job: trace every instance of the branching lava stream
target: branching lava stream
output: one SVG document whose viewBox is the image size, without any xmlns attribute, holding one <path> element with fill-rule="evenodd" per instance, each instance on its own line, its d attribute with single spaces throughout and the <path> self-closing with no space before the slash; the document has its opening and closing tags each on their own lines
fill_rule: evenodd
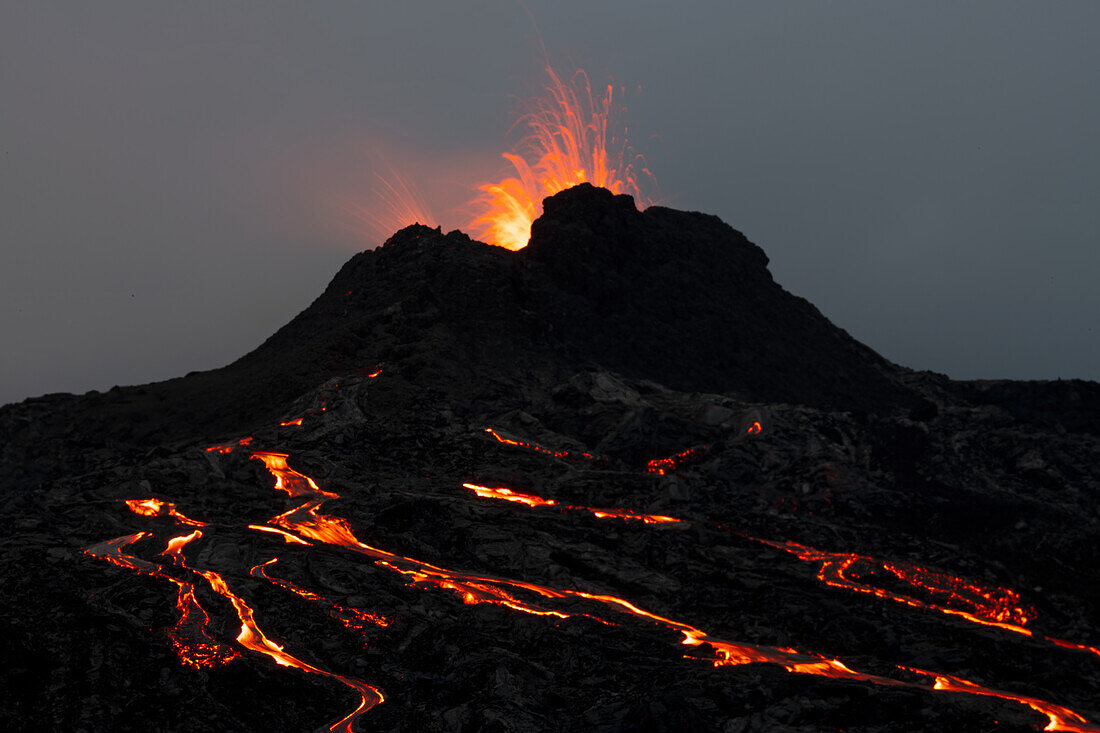
<svg viewBox="0 0 1100 733">
<path fill-rule="evenodd" d="M 95 545 L 85 550 L 87 554 L 144 574 L 165 578 L 180 587 L 180 598 L 194 604 L 185 612 L 181 606 L 181 618 L 175 629 L 169 631 L 172 643 L 183 663 L 198 668 L 225 664 L 240 656 L 237 652 L 216 643 L 204 633 L 208 617 L 195 600 L 193 584 L 168 575 L 161 566 L 122 552 L 123 548 L 147 536 L 147 532 L 139 532 Z M 351 712 L 328 727 L 334 733 L 352 733 L 354 721 L 365 712 L 385 699 L 378 690 L 358 680 L 322 670 L 294 657 L 268 638 L 257 625 L 252 608 L 229 588 L 223 577 L 215 571 L 194 569 L 196 573 L 205 579 L 213 591 L 227 599 L 235 610 L 241 623 L 241 630 L 235 640 L 245 648 L 270 657 L 276 664 L 331 678 L 355 690 L 360 696 L 360 704 Z M 171 538 L 162 554 L 171 557 L 173 565 L 182 570 L 190 569 L 181 553 L 185 545 L 203 535 L 198 529 L 190 534 Z M 206 641 L 197 642 L 186 633 L 200 623 L 186 614 L 196 612 L 201 613 L 201 631 Z"/>
<path fill-rule="evenodd" d="M 464 604 L 492 604 L 559 622 L 574 617 L 586 617 L 617 626 L 605 613 L 624 614 L 676 633 L 683 645 L 709 651 L 710 657 L 684 656 L 689 659 L 703 659 L 718 667 L 763 663 L 779 665 L 791 673 L 867 683 L 875 685 L 992 697 L 1026 706 L 1048 718 L 1045 730 L 1075 733 L 1100 733 L 1100 727 L 1065 707 L 1036 698 L 990 688 L 965 679 L 903 666 L 896 669 L 918 681 L 856 671 L 840 660 L 793 648 L 764 646 L 718 639 L 694 625 L 643 609 L 625 598 L 607 594 L 550 587 L 519 580 L 463 573 L 368 545 L 357 538 L 346 519 L 322 513 L 323 504 L 340 496 L 319 486 L 313 479 L 289 467 L 287 453 L 253 451 L 250 458 L 261 461 L 275 480 L 273 488 L 303 502 L 269 519 L 267 525 L 246 525 L 253 531 L 278 534 L 288 542 L 308 546 L 318 543 L 341 547 L 370 559 L 378 567 L 407 577 L 411 586 L 430 586 L 456 593 Z M 1011 591 L 980 586 L 920 568 L 853 555 L 826 553 L 792 543 L 781 543 L 741 536 L 790 553 L 802 561 L 820 563 L 818 579 L 830 586 L 877 596 L 920 608 L 926 608 L 1038 638 L 1023 626 L 1030 618 Z M 358 680 L 319 669 L 287 653 L 258 629 L 252 608 L 229 588 L 223 576 L 213 570 L 195 570 L 213 591 L 229 601 L 242 624 L 236 642 L 283 665 L 336 680 L 358 692 L 361 701 L 353 711 L 330 726 L 330 730 L 351 733 L 356 718 L 384 699 L 380 691 Z M 196 602 L 193 585 L 168 573 L 164 567 L 121 551 L 149 534 L 142 531 L 89 547 L 87 553 L 133 571 L 170 580 L 180 588 L 180 621 L 177 628 L 204 630 L 207 616 Z M 477 496 L 528 506 L 589 513 L 598 518 L 636 521 L 640 524 L 677 524 L 685 521 L 673 517 L 571 505 L 506 488 L 463 484 Z M 385 627 L 390 619 L 335 604 L 318 594 L 267 573 L 274 560 L 253 566 L 250 573 L 310 601 L 328 605 L 330 614 L 346 626 L 363 631 L 363 622 Z M 872 563 L 937 599 L 938 604 L 880 589 L 861 577 L 870 572 L 859 563 Z M 180 651 L 172 637 L 182 662 L 198 666 L 192 659 L 202 659 L 204 664 L 225 663 L 238 655 L 207 638 L 210 649 Z M 144 516 L 171 516 L 178 523 L 207 526 L 184 517 L 171 505 L 156 500 L 131 500 L 126 506 Z M 182 552 L 187 544 L 203 537 L 201 528 L 170 539 L 163 554 L 179 572 L 189 569 Z M 496 441 L 568 460 L 598 460 L 594 456 L 547 449 L 486 429 Z M 228 453 L 252 441 L 247 439 L 215 446 L 213 452 Z M 1059 647 L 1092 649 L 1063 641 Z"/>
<path fill-rule="evenodd" d="M 254 452 L 251 457 L 262 461 L 275 478 L 275 487 L 293 497 L 316 496 L 300 506 L 271 519 L 271 523 L 310 539 L 344 547 L 374 559 L 376 565 L 409 576 L 416 585 L 430 585 L 455 592 L 468 604 L 491 603 L 534 615 L 565 619 L 579 614 L 547 607 L 548 602 L 572 598 L 588 600 L 617 611 L 650 621 L 680 634 L 684 645 L 710 648 L 714 655 L 712 662 L 715 666 L 731 666 L 759 662 L 778 664 L 792 673 L 858 681 L 887 686 L 958 692 L 998 698 L 1026 705 L 1048 718 L 1046 730 L 1079 733 L 1099 733 L 1100 728 L 1071 710 L 1039 699 L 1000 691 L 968 681 L 906 668 L 899 668 L 935 681 L 932 686 L 852 670 L 839 660 L 790 648 L 779 648 L 732 642 L 713 638 L 706 632 L 689 624 L 647 611 L 624 599 L 612 595 L 549 587 L 522 581 L 465 574 L 370 546 L 360 541 L 343 518 L 320 514 L 322 504 L 337 495 L 320 489 L 313 480 L 288 466 L 285 454 Z M 554 506 L 553 501 L 509 490 L 494 497 L 531 506 Z M 540 596 L 538 604 L 524 600 L 518 595 L 521 590 Z M 939 683 L 940 679 L 955 681 L 947 687 Z M 584 509 L 598 515 L 600 511 L 584 507 L 564 507 Z M 606 517 L 619 516 L 619 512 L 602 512 Z M 648 516 L 629 513 L 631 518 Z M 525 447 L 532 445 L 514 441 Z"/>
</svg>

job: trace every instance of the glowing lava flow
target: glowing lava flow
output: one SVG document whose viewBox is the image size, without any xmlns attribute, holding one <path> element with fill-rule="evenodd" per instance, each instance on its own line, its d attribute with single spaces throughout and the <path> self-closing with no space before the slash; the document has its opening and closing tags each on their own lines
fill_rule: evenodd
<svg viewBox="0 0 1100 733">
<path fill-rule="evenodd" d="M 392 622 L 384 616 L 369 613 L 357 608 L 346 607 L 332 602 L 320 595 L 300 587 L 284 579 L 276 578 L 268 575 L 266 568 L 277 562 L 277 557 L 266 562 L 255 566 L 249 571 L 252 576 L 266 580 L 307 600 L 329 606 L 329 615 L 351 630 L 363 633 L 367 624 L 382 628 L 389 626 Z"/>
<path fill-rule="evenodd" d="M 279 665 L 296 668 L 306 672 L 334 679 L 355 690 L 361 697 L 359 705 L 350 713 L 330 726 L 329 730 L 334 733 L 353 733 L 352 725 L 358 717 L 374 706 L 384 702 L 384 697 L 377 689 L 354 679 L 319 669 L 289 654 L 265 636 L 255 623 L 253 611 L 244 601 L 230 590 L 222 577 L 214 571 L 197 570 L 208 582 L 213 590 L 226 598 L 233 606 L 241 622 L 241 630 L 236 639 L 244 647 L 270 657 Z"/>
<path fill-rule="evenodd" d="M 708 452 L 709 446 L 703 445 L 686 449 L 671 456 L 647 461 L 646 472 L 664 475 L 669 472 L 700 461 Z M 756 435 L 762 431 L 762 423 L 756 419 L 747 428 L 744 435 Z"/>
<path fill-rule="evenodd" d="M 760 662 L 780 665 L 791 673 L 866 682 L 886 686 L 958 692 L 997 698 L 1026 705 L 1049 718 L 1046 730 L 1073 733 L 1100 733 L 1100 726 L 1093 725 L 1073 711 L 1038 699 L 999 691 L 965 680 L 936 674 L 933 687 L 853 670 L 839 660 L 790 648 L 780 648 L 730 642 L 712 638 L 704 631 L 686 623 L 644 610 L 629 601 L 615 596 L 554 588 L 515 580 L 468 575 L 366 545 L 357 539 L 346 520 L 318 513 L 323 503 L 338 495 L 319 489 L 312 479 L 288 467 L 285 454 L 257 453 L 252 456 L 264 462 L 276 479 L 276 487 L 293 496 L 313 494 L 315 498 L 274 518 L 271 522 L 315 540 L 345 547 L 374 559 L 376 565 L 411 577 L 414 585 L 427 584 L 458 593 L 466 604 L 491 603 L 534 615 L 566 619 L 578 614 L 540 607 L 515 596 L 517 589 L 532 592 L 546 601 L 571 598 L 588 600 L 655 623 L 682 635 L 682 645 L 711 648 L 714 666 L 732 666 Z M 513 501 L 521 496 L 511 491 L 507 500 Z M 589 614 L 582 614 L 607 623 L 605 619 Z"/>
<path fill-rule="evenodd" d="M 705 446 L 692 447 L 668 457 L 648 461 L 647 466 L 647 472 L 660 475 L 664 475 L 669 471 L 674 470 L 688 464 L 693 463 L 699 460 L 706 454 L 709 446 Z"/>
<path fill-rule="evenodd" d="M 492 498 L 524 504 L 531 507 L 542 506 L 555 506 L 557 502 L 533 495 L 516 492 L 510 489 L 502 487 L 487 487 L 464 483 L 464 487 L 473 491 L 481 498 Z"/>
<path fill-rule="evenodd" d="M 236 441 L 230 441 L 226 443 L 210 446 L 204 449 L 206 452 L 210 453 L 217 452 L 215 453 L 226 454 L 231 453 L 236 447 L 249 445 L 253 439 L 252 437 L 246 437 Z"/>
<path fill-rule="evenodd" d="M 1020 594 L 1008 588 L 991 587 L 917 566 L 885 561 L 857 555 L 830 553 L 792 543 L 779 543 L 739 533 L 742 537 L 792 553 L 802 561 L 822 562 L 816 578 L 829 586 L 872 595 L 919 608 L 960 616 L 969 621 L 1041 639 L 1061 647 L 1100 655 L 1100 649 L 1047 636 L 1038 636 L 1023 626 L 1034 612 L 1020 604 Z M 806 655 L 790 648 L 771 649 L 715 641 L 693 627 L 642 611 L 626 601 L 612 597 L 565 591 L 569 593 L 624 606 L 628 611 L 674 628 L 684 634 L 683 645 L 707 644 L 715 649 L 718 659 L 714 661 L 715 666 L 739 665 L 762 661 L 781 665 L 790 672 L 844 679 L 857 679 L 884 685 L 919 687 L 898 680 L 855 672 L 836 659 L 819 658 L 794 664 L 786 655 Z M 907 667 L 899 667 L 936 680 L 934 690 L 961 692 L 1019 702 L 1047 716 L 1049 722 L 1044 731 L 1100 731 L 1100 726 L 1094 725 L 1077 713 L 1059 705 L 1009 692 L 982 687 L 975 682 Z M 961 611 L 951 606 L 925 602 L 849 578 L 844 574 L 859 564 L 867 564 L 866 572 L 884 569 L 900 580 L 948 603 L 967 605 L 970 611 Z M 586 506 L 563 506 L 534 494 L 523 494 L 504 488 L 490 488 L 464 482 L 464 487 L 484 499 L 498 499 L 534 506 L 556 506 L 562 510 L 588 511 L 598 516 L 617 516 L 621 518 L 637 518 L 641 515 L 622 516 Z M 662 517 L 672 522 L 681 522 L 673 517 Z"/>
<path fill-rule="evenodd" d="M 820 564 L 817 579 L 829 586 L 872 595 L 919 608 L 935 610 L 945 614 L 959 616 L 973 623 L 996 627 L 1033 637 L 1033 631 L 1024 628 L 1036 612 L 1022 604 L 1018 593 L 1012 589 L 984 585 L 908 563 L 892 562 L 849 553 L 832 553 L 790 542 L 775 542 L 745 535 L 749 539 L 791 553 L 802 561 Z M 890 591 L 872 584 L 874 580 L 899 582 L 939 602 L 929 602 Z"/>
<path fill-rule="evenodd" d="M 164 578 L 180 587 L 180 622 L 168 632 L 173 646 L 183 663 L 196 668 L 210 667 L 227 663 L 241 655 L 218 644 L 205 633 L 208 617 L 195 598 L 193 585 L 166 574 L 160 566 L 122 552 L 122 548 L 146 536 L 144 531 L 91 546 L 84 551 L 88 554 L 136 572 Z M 378 690 L 357 680 L 319 669 L 293 656 L 266 637 L 256 624 L 252 608 L 229 589 L 223 577 L 214 570 L 193 570 L 206 579 L 212 590 L 226 598 L 233 606 L 241 622 L 241 630 L 236 639 L 244 647 L 272 658 L 277 664 L 334 679 L 355 690 L 360 696 L 360 703 L 353 711 L 328 727 L 332 733 L 353 733 L 352 725 L 357 718 L 384 699 Z M 188 535 L 171 538 L 162 554 L 171 557 L 173 564 L 182 569 L 189 569 L 182 553 L 184 546 L 203 535 L 200 529 Z M 201 634 L 201 639 L 194 638 L 196 634 Z"/>
<path fill-rule="evenodd" d="M 1023 704 L 1048 717 L 1049 723 L 1043 730 L 1050 731 L 1068 731 L 1076 733 L 1088 733 L 1092 731 L 1100 730 L 1100 726 L 1092 724 L 1072 710 L 1040 700 L 1003 691 L 984 688 L 970 681 L 960 678 L 913 668 L 902 668 L 920 675 L 934 679 L 934 689 L 938 691 L 953 692 L 982 696 L 986 696 L 1009 700 Z"/>
<path fill-rule="evenodd" d="M 530 132 L 521 142 L 517 154 L 505 153 L 504 158 L 514 167 L 516 175 L 477 187 L 481 193 L 474 203 L 482 212 L 469 225 L 478 239 L 514 250 L 525 248 L 530 237 L 531 223 L 540 215 L 542 199 L 585 181 L 616 193 L 632 194 L 641 209 L 651 203 L 640 190 L 624 132 L 618 136 L 608 131 L 614 109 L 612 86 L 608 85 L 602 96 L 594 97 L 587 76 L 580 70 L 567 85 L 552 69 L 547 68 L 549 79 L 545 98 L 535 100 L 518 122 Z M 642 166 L 641 175 L 652 180 L 651 174 Z"/>
<path fill-rule="evenodd" d="M 154 498 L 141 500 L 137 499 L 124 500 L 127 507 L 136 514 L 144 516 L 172 516 L 178 523 L 198 527 L 207 526 L 206 523 L 189 519 L 177 510 L 175 504 Z"/>
<path fill-rule="evenodd" d="M 556 451 L 531 442 L 521 441 L 502 434 L 492 428 L 486 427 L 484 431 L 500 443 L 526 449 L 556 458 L 573 461 L 582 459 L 600 464 L 605 463 L 607 459 L 585 452 L 575 452 L 562 450 Z"/>
<path fill-rule="evenodd" d="M 1066 649 L 1088 653 L 1100 658 L 1100 648 L 1039 634 L 1025 627 L 1035 616 L 1035 610 L 1022 603 L 1019 594 L 1010 588 L 985 585 L 909 563 L 895 562 L 849 553 L 832 553 L 790 542 L 775 542 L 737 533 L 746 538 L 792 554 L 802 561 L 820 564 L 816 578 L 828 586 L 870 595 L 910 606 L 964 619 L 975 624 L 998 628 Z M 875 585 L 875 581 L 908 586 L 914 593 L 934 600 L 926 600 Z"/>
<path fill-rule="evenodd" d="M 164 579 L 176 585 L 178 590 L 176 605 L 179 615 L 176 625 L 165 630 L 172 648 L 182 663 L 196 669 L 211 668 L 227 664 L 240 657 L 239 653 L 215 641 L 208 633 L 209 617 L 196 598 L 193 584 L 176 578 L 164 572 L 160 566 L 122 552 L 123 548 L 147 536 L 147 532 L 139 532 L 95 545 L 83 551 L 90 556 L 98 558 L 138 573 Z"/>
<path fill-rule="evenodd" d="M 815 578 L 831 587 L 871 595 L 920 609 L 934 611 L 985 626 L 995 627 L 1052 644 L 1061 648 L 1089 653 L 1100 657 L 1099 648 L 1036 633 L 1025 627 L 1035 614 L 1034 610 L 1022 603 L 1019 594 L 1012 589 L 985 585 L 909 563 L 893 562 L 850 553 L 832 553 L 790 542 L 776 542 L 737 532 L 740 537 L 794 554 L 801 561 L 821 564 Z M 487 487 L 464 482 L 463 487 L 473 491 L 479 498 L 498 499 L 524 504 L 531 507 L 554 506 L 562 510 L 590 512 L 598 518 L 640 519 L 647 524 L 684 521 L 676 518 L 659 515 L 641 515 L 625 510 L 612 510 L 570 505 L 559 505 L 553 500 L 514 491 L 506 487 Z M 890 580 L 911 587 L 915 593 L 940 601 L 934 602 L 875 586 L 872 581 Z"/>
<path fill-rule="evenodd" d="M 832 553 L 790 542 L 774 542 L 740 532 L 734 532 L 746 539 L 786 551 L 803 561 L 820 564 L 816 579 L 827 585 L 961 618 L 976 624 L 995 627 L 1052 644 L 1061 648 L 1088 653 L 1100 658 L 1100 648 L 1038 634 L 1025 627 L 1035 614 L 1034 610 L 1021 604 L 1019 594 L 1012 589 L 984 585 L 909 563 L 894 562 L 851 553 Z M 481 498 L 502 499 L 532 506 L 556 506 L 554 500 L 517 492 L 507 487 L 487 487 L 464 483 L 464 487 L 474 491 Z M 708 449 L 700 445 L 669 457 L 648 461 L 647 471 L 660 475 L 694 461 Z M 657 515 L 639 515 L 627 510 L 596 509 L 582 506 L 558 506 L 564 510 L 587 511 L 601 518 L 640 519 L 647 524 L 682 521 L 676 518 Z M 572 456 L 564 452 L 554 452 L 535 444 L 504 437 L 489 427 L 486 431 L 499 442 L 557 457 Z M 916 595 L 895 592 L 875 585 L 875 581 L 908 586 Z M 746 430 L 745 435 L 759 434 L 763 428 L 759 421 L 753 421 Z M 936 601 L 924 600 L 919 595 Z"/>
<path fill-rule="evenodd" d="M 638 521 L 647 524 L 676 523 L 682 521 L 676 518 L 662 515 L 638 514 L 631 511 L 618 509 L 594 509 L 589 507 L 566 505 L 557 505 L 555 501 L 546 499 L 530 494 L 519 493 L 505 487 L 486 487 L 464 482 L 463 487 L 475 492 L 479 497 L 497 499 L 524 504 L 531 507 L 544 506 L 556 506 L 563 510 L 587 511 L 598 518 L 613 518 Z"/>
</svg>

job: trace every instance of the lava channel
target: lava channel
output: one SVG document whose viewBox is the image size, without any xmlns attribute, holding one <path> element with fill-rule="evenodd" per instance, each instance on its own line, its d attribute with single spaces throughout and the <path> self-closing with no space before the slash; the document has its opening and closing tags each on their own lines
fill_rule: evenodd
<svg viewBox="0 0 1100 733">
<path fill-rule="evenodd" d="M 353 733 L 353 724 L 360 716 L 372 707 L 384 701 L 382 694 L 376 689 L 358 680 L 319 669 L 285 652 L 283 648 L 266 637 L 255 622 L 253 609 L 242 599 L 231 591 L 222 576 L 215 571 L 193 569 L 188 566 L 182 553 L 184 546 L 203 535 L 200 529 L 189 534 L 170 539 L 166 548 L 161 554 L 171 557 L 173 564 L 181 569 L 190 569 L 202 576 L 208 583 L 213 591 L 226 598 L 234 608 L 241 622 L 241 630 L 236 639 L 245 648 L 268 656 L 280 666 L 292 667 L 310 673 L 333 679 L 355 690 L 360 696 L 360 703 L 353 711 L 329 726 L 331 733 Z M 178 632 L 170 635 L 173 647 L 179 653 L 182 663 L 195 667 L 207 667 L 226 663 L 241 655 L 216 643 L 204 632 L 208 618 L 195 599 L 193 585 L 170 576 L 158 565 L 122 552 L 122 548 L 146 536 L 147 532 L 139 532 L 95 545 L 85 550 L 87 554 L 137 572 L 167 579 L 181 587 L 180 595 L 200 611 L 204 642 L 197 644 L 183 632 L 192 630 L 198 622 L 193 618 L 186 618 L 187 624 Z M 181 623 L 186 619 L 181 611 Z"/>
<path fill-rule="evenodd" d="M 241 656 L 236 651 L 215 641 L 208 632 L 209 617 L 196 598 L 194 584 L 170 576 L 158 565 L 124 553 L 121 549 L 148 536 L 148 532 L 138 532 L 94 545 L 84 550 L 85 554 L 114 564 L 138 573 L 167 580 L 178 587 L 176 606 L 179 615 L 176 624 L 165 631 L 171 647 L 182 664 L 197 669 L 213 668 L 227 664 Z"/>
<path fill-rule="evenodd" d="M 277 557 L 252 567 L 250 574 L 254 577 L 261 578 L 309 601 L 329 606 L 329 615 L 350 630 L 364 634 L 368 625 L 380 628 L 386 628 L 393 622 L 389 619 L 381 615 L 369 613 L 358 608 L 348 607 L 337 604 L 318 594 L 303 588 L 287 580 L 270 576 L 267 572 L 267 568 L 277 562 Z"/>
<path fill-rule="evenodd" d="M 208 526 L 203 522 L 189 519 L 178 511 L 175 504 L 154 498 L 142 499 L 133 499 L 125 500 L 125 504 L 133 512 L 138 515 L 154 517 L 159 516 L 172 516 L 177 523 L 199 527 Z"/>
<path fill-rule="evenodd" d="M 518 440 L 507 436 L 492 428 L 487 427 L 483 430 L 499 443 L 533 451 L 556 458 L 570 461 L 587 460 L 599 465 L 607 463 L 607 458 L 596 456 L 587 452 L 577 452 L 562 450 L 555 450 L 544 447 L 536 443 Z"/>
<path fill-rule="evenodd" d="M 1035 698 L 1000 691 L 966 680 L 939 675 L 932 686 L 852 670 L 840 660 L 791 648 L 779 648 L 732 642 L 712 638 L 704 631 L 686 623 L 644 610 L 627 600 L 611 595 L 553 588 L 523 581 L 465 574 L 372 547 L 359 541 L 345 519 L 320 514 L 321 505 L 338 495 L 320 489 L 310 478 L 288 467 L 285 454 L 255 453 L 253 457 L 264 462 L 276 479 L 276 486 L 294 496 L 312 490 L 315 498 L 270 520 L 274 524 L 313 540 L 344 547 L 374 559 L 376 565 L 411 577 L 414 585 L 429 585 L 457 593 L 466 604 L 491 603 L 529 614 L 567 619 L 577 614 L 545 607 L 548 602 L 567 598 L 585 599 L 657 624 L 682 635 L 682 644 L 710 648 L 714 655 L 712 662 L 715 666 L 732 666 L 760 662 L 780 665 L 790 673 L 865 682 L 883 686 L 901 687 L 930 691 L 950 691 L 997 698 L 1025 705 L 1047 717 L 1046 730 L 1074 733 L 1100 733 L 1100 728 L 1069 709 Z M 542 598 L 538 604 L 518 598 L 517 591 L 527 591 Z M 939 679 L 957 680 L 949 687 L 940 686 Z M 582 614 L 609 623 L 606 619 L 590 614 Z"/>
</svg>

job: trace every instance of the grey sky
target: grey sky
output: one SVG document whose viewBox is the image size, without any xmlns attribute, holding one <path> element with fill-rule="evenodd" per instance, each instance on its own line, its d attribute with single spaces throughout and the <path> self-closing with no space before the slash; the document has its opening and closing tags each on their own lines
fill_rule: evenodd
<svg viewBox="0 0 1100 733">
<path fill-rule="evenodd" d="M 43 1 L 0 4 L 0 403 L 53 391 L 77 391 L 150 381 L 226 364 L 255 346 L 309 303 L 351 253 L 379 243 L 350 227 L 342 205 L 372 206 L 373 173 L 383 159 L 424 191 L 446 230 L 466 225 L 450 208 L 470 198 L 472 185 L 502 172 L 518 102 L 543 83 L 538 36 L 517 2 L 61 3 Z M 632 141 L 646 156 L 669 205 L 717 214 L 765 248 L 777 280 L 892 361 L 961 378 L 1100 378 L 1100 134 L 1100 2 L 782 2 L 528 2 L 551 58 L 564 74 L 582 66 L 594 82 L 625 86 Z"/>
</svg>

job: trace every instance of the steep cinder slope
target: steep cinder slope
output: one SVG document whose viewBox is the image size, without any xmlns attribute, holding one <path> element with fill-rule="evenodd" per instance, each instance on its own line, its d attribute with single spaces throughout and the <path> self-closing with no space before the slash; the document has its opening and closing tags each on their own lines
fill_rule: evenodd
<svg viewBox="0 0 1100 733">
<path fill-rule="evenodd" d="M 415 225 L 396 233 L 382 248 L 354 255 L 310 306 L 251 353 L 225 367 L 159 383 L 80 396 L 51 395 L 0 410 L 4 466 L 0 479 L 9 485 L 29 486 L 78 469 L 56 447 L 132 445 L 229 434 L 281 414 L 290 400 L 333 376 L 401 357 L 410 370 L 424 361 L 409 357 L 418 353 L 450 356 L 449 374 L 435 375 L 450 389 L 477 390 L 472 375 L 489 371 L 519 378 L 533 371 L 554 382 L 580 368 L 604 366 L 635 378 L 649 378 L 683 390 L 734 392 L 747 399 L 866 411 L 886 411 L 915 403 L 914 393 L 898 382 L 898 369 L 830 323 L 809 303 L 786 292 L 772 280 L 763 251 L 715 217 L 656 207 L 639 213 L 630 198 L 584 184 L 545 200 L 545 214 L 534 223 L 530 247 L 517 253 L 477 242 L 458 231 L 447 233 Z"/>
</svg>

